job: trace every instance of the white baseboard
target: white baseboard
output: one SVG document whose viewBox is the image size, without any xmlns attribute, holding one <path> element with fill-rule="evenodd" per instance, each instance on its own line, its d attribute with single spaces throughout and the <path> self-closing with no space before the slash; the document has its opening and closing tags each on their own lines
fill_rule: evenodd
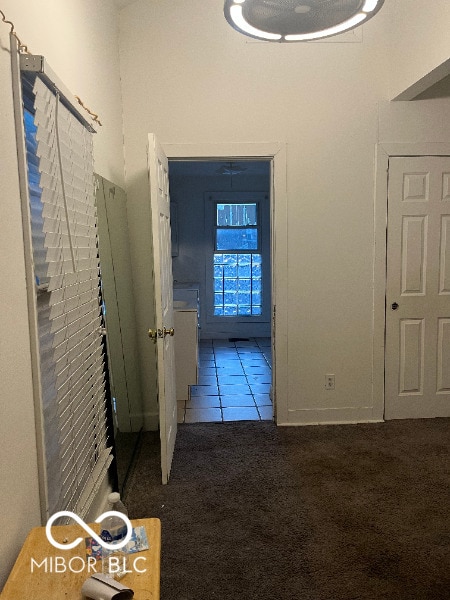
<svg viewBox="0 0 450 600">
<path fill-rule="evenodd" d="M 287 421 L 278 422 L 278 426 L 296 426 L 319 425 L 370 423 L 378 423 L 384 421 L 374 416 L 374 412 L 372 407 L 360 407 L 362 408 L 314 409 L 288 410 L 288 417 Z"/>
</svg>

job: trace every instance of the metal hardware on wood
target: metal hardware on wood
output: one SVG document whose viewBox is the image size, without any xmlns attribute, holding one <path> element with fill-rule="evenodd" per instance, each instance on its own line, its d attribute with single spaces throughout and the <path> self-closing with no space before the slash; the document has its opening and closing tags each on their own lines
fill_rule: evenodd
<svg viewBox="0 0 450 600">
<path fill-rule="evenodd" d="M 157 330 L 151 329 L 148 330 L 148 335 L 156 344 L 156 342 L 158 335 L 158 334 Z"/>
<path fill-rule="evenodd" d="M 392 303 L 391 308 L 393 310 L 397 310 L 399 308 L 399 304 L 397 302 L 393 302 L 395 303 Z"/>
<path fill-rule="evenodd" d="M 168 329 L 164 327 L 162 330 L 161 328 L 155 329 L 149 329 L 148 332 L 148 336 L 156 343 L 157 339 L 159 338 L 163 338 L 168 335 L 173 336 L 174 336 L 174 328 L 172 328 Z"/>
</svg>

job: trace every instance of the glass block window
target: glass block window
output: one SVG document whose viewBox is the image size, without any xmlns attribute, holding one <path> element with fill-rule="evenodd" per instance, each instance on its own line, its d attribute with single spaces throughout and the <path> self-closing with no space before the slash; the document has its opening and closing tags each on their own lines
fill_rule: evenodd
<svg viewBox="0 0 450 600">
<path fill-rule="evenodd" d="M 262 314 L 262 259 L 261 254 L 251 253 L 214 253 L 214 316 L 258 316 Z"/>
<path fill-rule="evenodd" d="M 214 286 L 214 316 L 233 317 L 249 317 L 262 315 L 262 257 L 260 246 L 259 202 L 240 202 L 228 203 L 215 202 L 215 219 Z"/>
</svg>

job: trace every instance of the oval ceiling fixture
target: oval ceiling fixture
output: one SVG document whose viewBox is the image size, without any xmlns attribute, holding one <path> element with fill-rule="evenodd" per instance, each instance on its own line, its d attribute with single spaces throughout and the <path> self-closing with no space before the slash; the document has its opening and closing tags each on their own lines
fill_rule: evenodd
<svg viewBox="0 0 450 600">
<path fill-rule="evenodd" d="M 308 41 L 332 36 L 354 28 L 373 17 L 382 7 L 384 0 L 225 0 L 224 13 L 229 24 L 242 34 L 261 40 L 281 42 Z"/>
</svg>

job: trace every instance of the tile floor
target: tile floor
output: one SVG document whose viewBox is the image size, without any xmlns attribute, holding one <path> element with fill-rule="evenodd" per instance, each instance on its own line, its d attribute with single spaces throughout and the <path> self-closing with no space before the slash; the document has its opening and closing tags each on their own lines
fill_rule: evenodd
<svg viewBox="0 0 450 600">
<path fill-rule="evenodd" d="M 271 379 L 271 338 L 249 338 L 249 341 L 202 340 L 199 346 L 199 374 L 198 385 L 190 386 L 189 399 L 178 403 L 178 423 L 184 423 L 254 420 L 272 420 L 273 410 L 270 397 Z"/>
</svg>

